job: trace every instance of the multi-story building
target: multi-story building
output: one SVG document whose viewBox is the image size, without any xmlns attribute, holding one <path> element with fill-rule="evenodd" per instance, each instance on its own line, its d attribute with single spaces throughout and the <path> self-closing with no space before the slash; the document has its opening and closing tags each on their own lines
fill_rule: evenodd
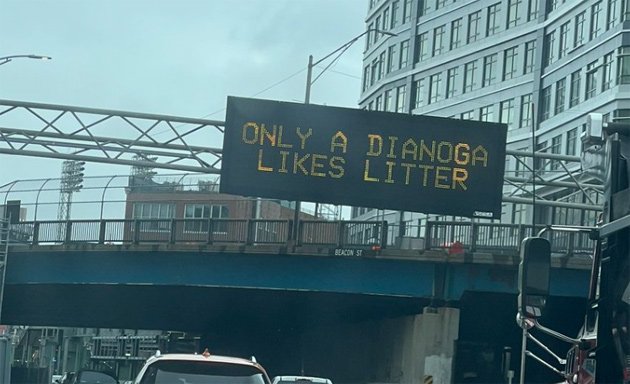
<svg viewBox="0 0 630 384">
<path fill-rule="evenodd" d="M 215 241 L 233 242 L 244 232 L 247 219 L 266 219 L 253 228 L 256 232 L 256 238 L 272 241 L 279 241 L 287 236 L 288 226 L 282 222 L 295 219 L 295 203 L 286 201 L 263 199 L 219 193 L 218 179 L 210 181 L 206 180 L 198 180 L 196 184 L 188 185 L 178 182 L 157 182 L 151 177 L 132 175 L 129 179 L 125 209 L 125 219 L 139 221 L 138 226 L 139 234 L 135 234 L 132 226 L 125 227 L 125 238 L 130 239 L 138 235 L 145 240 L 166 240 L 174 231 L 180 240 L 199 241 L 209 237 Z M 300 212 L 300 220 L 312 220 L 316 217 L 304 212 Z M 277 219 L 276 223 L 268 221 Z M 178 224 L 176 228 L 171 227 Z"/>
<path fill-rule="evenodd" d="M 602 113 L 605 122 L 630 117 L 630 25 L 628 19 L 630 5 L 627 0 L 476 0 L 370 0 L 365 26 L 372 32 L 367 34 L 360 105 L 365 109 L 497 122 L 508 124 L 508 150 L 579 156 L 582 144 L 580 138 L 585 129 L 588 113 Z M 506 157 L 506 177 L 513 185 L 506 184 L 503 195 L 531 197 L 533 168 L 540 182 L 535 193 L 542 198 L 582 205 L 597 205 L 602 191 L 580 172 L 580 163 L 548 159 Z M 596 214 L 594 210 L 547 205 L 535 206 L 536 222 L 592 225 Z M 508 223 L 530 223 L 534 210 L 533 205 L 511 202 L 504 199 L 502 221 Z M 409 223 L 427 216 L 407 213 L 379 212 L 379 217 Z M 544 185 L 544 181 L 580 181 L 580 188 Z M 352 216 L 377 217 L 377 211 L 371 210 L 361 215 L 357 208 Z M 377 31 L 386 31 L 397 35 L 384 34 Z"/>
</svg>

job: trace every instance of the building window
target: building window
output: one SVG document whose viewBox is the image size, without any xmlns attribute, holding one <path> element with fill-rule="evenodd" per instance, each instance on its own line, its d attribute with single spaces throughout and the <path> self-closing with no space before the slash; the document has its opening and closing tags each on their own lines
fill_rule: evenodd
<svg viewBox="0 0 630 384">
<path fill-rule="evenodd" d="M 406 110 L 406 85 L 401 86 L 397 87 L 396 91 L 397 93 L 397 98 L 396 96 L 397 101 L 396 112 L 400 113 L 404 113 Z"/>
<path fill-rule="evenodd" d="M 499 18 L 500 7 L 501 3 L 497 3 L 488 7 L 487 12 L 487 23 L 486 36 L 491 36 L 498 32 L 500 27 Z"/>
<path fill-rule="evenodd" d="M 445 6 L 447 4 L 447 0 L 436 0 L 436 10 L 441 8 Z"/>
<path fill-rule="evenodd" d="M 444 49 L 443 42 L 443 40 L 445 32 L 445 27 L 444 25 L 434 29 L 433 50 L 433 56 L 436 56 L 442 53 Z"/>
<path fill-rule="evenodd" d="M 475 74 L 477 67 L 476 61 L 472 61 L 465 64 L 464 69 L 464 84 L 463 93 L 469 92 L 473 90 L 475 86 Z"/>
<path fill-rule="evenodd" d="M 385 75 L 386 65 L 386 52 L 384 51 L 382 52 L 381 52 L 379 56 L 378 68 L 378 80 L 382 79 Z"/>
<path fill-rule="evenodd" d="M 371 68 L 369 65 L 364 68 L 363 81 L 363 85 L 362 90 L 365 92 L 368 88 L 370 84 L 370 72 Z"/>
<path fill-rule="evenodd" d="M 161 220 L 143 221 L 139 223 L 141 232 L 153 232 L 170 231 L 171 227 L 171 221 L 175 216 L 175 206 L 171 203 L 152 203 L 141 202 L 137 203 L 133 203 L 133 219 L 147 220 L 150 219 L 159 219 Z"/>
<path fill-rule="evenodd" d="M 517 47 L 512 47 L 504 51 L 504 58 L 503 81 L 511 79 L 515 77 L 517 72 Z"/>
<path fill-rule="evenodd" d="M 512 204 L 512 224 L 523 224 L 526 218 L 525 213 L 526 215 L 526 206 L 523 204 Z M 517 167 L 519 164 L 521 163 L 517 163 Z"/>
<path fill-rule="evenodd" d="M 439 73 L 431 76 L 430 77 L 429 100 L 429 104 L 431 104 L 435 103 L 440 100 L 441 75 L 441 73 Z"/>
<path fill-rule="evenodd" d="M 580 99 L 580 82 L 581 84 L 580 70 L 571 73 L 570 97 L 570 105 L 569 103 L 570 108 L 574 107 L 579 103 Z"/>
<path fill-rule="evenodd" d="M 477 41 L 480 35 L 480 25 L 481 15 L 479 11 L 469 14 L 468 19 L 468 24 L 467 43 L 471 43 Z"/>
<path fill-rule="evenodd" d="M 372 43 L 372 32 L 369 32 L 366 37 L 366 49 L 369 49 Z M 368 25 L 368 31 L 372 31 L 374 28 L 373 22 Z"/>
<path fill-rule="evenodd" d="M 554 56 L 555 36 L 555 30 L 545 35 L 544 40 L 544 58 L 543 65 L 546 67 L 554 62 Z"/>
<path fill-rule="evenodd" d="M 376 99 L 375 110 L 378 111 L 383 111 L 383 97 L 382 95 L 378 95 Z"/>
<path fill-rule="evenodd" d="M 429 13 L 430 9 L 430 0 L 419 0 L 418 7 L 420 14 L 420 16 L 423 16 Z"/>
<path fill-rule="evenodd" d="M 459 18 L 451 22 L 451 33 L 450 46 L 450 50 L 460 47 L 461 33 L 462 20 L 463 19 Z"/>
<path fill-rule="evenodd" d="M 421 34 L 416 37 L 416 59 L 415 61 L 416 63 L 420 62 L 424 60 L 428 57 L 428 32 L 427 34 L 426 32 Z"/>
<path fill-rule="evenodd" d="M 425 104 L 425 79 L 423 78 L 424 79 L 420 79 L 416 80 L 413 84 L 414 90 L 414 108 L 418 108 L 424 106 Z"/>
<path fill-rule="evenodd" d="M 630 47 L 620 47 L 618 55 L 618 84 L 630 84 Z M 628 3 L 630 4 L 630 0 Z"/>
<path fill-rule="evenodd" d="M 388 68 L 387 72 L 389 73 L 398 69 L 396 66 L 399 63 L 396 59 L 396 45 L 395 45 L 388 47 Z"/>
<path fill-rule="evenodd" d="M 514 106 L 513 99 L 509 99 L 500 103 L 500 114 L 499 118 L 501 123 L 507 124 L 508 128 L 512 127 L 514 120 Z"/>
<path fill-rule="evenodd" d="M 619 0 L 608 0 L 607 24 L 607 30 L 613 28 L 619 21 L 620 13 Z"/>
<path fill-rule="evenodd" d="M 559 47 L 558 58 L 563 58 L 561 57 L 565 56 L 568 51 L 568 42 L 569 26 L 570 22 L 567 22 L 560 26 Z"/>
<path fill-rule="evenodd" d="M 528 94 L 521 97 L 520 110 L 520 118 L 519 127 L 521 128 L 531 126 L 532 120 L 532 111 L 531 107 L 532 103 L 532 94 Z"/>
<path fill-rule="evenodd" d="M 591 7 L 591 14 L 590 37 L 591 40 L 595 38 L 600 35 L 602 28 L 601 21 L 601 17 L 602 5 L 600 1 L 596 3 Z"/>
<path fill-rule="evenodd" d="M 546 166 L 546 161 L 545 159 L 540 157 L 536 157 L 535 159 L 534 157 L 534 169 L 538 175 L 544 173 Z M 536 144 L 536 153 L 546 153 L 547 151 L 547 141 L 543 141 Z"/>
<path fill-rule="evenodd" d="M 406 23 L 410 21 L 411 19 L 411 0 L 404 0 L 403 11 L 403 23 Z"/>
<path fill-rule="evenodd" d="M 409 49 L 409 40 L 406 40 L 400 43 L 400 59 L 399 68 L 404 68 L 406 67 L 408 63 Z"/>
<path fill-rule="evenodd" d="M 586 74 L 586 80 L 585 101 L 595 96 L 597 91 L 597 72 L 598 68 L 597 61 L 595 61 L 587 65 Z"/>
<path fill-rule="evenodd" d="M 378 31 L 382 30 L 381 23 L 381 17 L 379 16 L 377 16 L 375 20 L 375 26 L 374 37 L 374 41 L 377 42 L 381 34 Z"/>
<path fill-rule="evenodd" d="M 460 67 L 456 67 L 449 69 L 447 72 L 446 94 L 446 98 L 450 98 L 456 95 L 457 93 L 456 83 L 458 75 L 458 68 Z"/>
<path fill-rule="evenodd" d="M 630 2 L 626 0 L 624 1 L 622 1 L 621 8 L 621 22 L 628 20 L 630 20 Z"/>
<path fill-rule="evenodd" d="M 378 70 L 378 58 L 376 58 L 372 61 L 371 68 L 370 81 L 370 85 L 373 85 L 376 80 L 377 82 Z"/>
<path fill-rule="evenodd" d="M 383 19 L 382 25 L 382 29 L 386 31 L 389 29 L 391 22 L 390 23 L 390 18 L 389 7 L 386 7 L 383 12 L 383 14 L 382 21 Z"/>
<path fill-rule="evenodd" d="M 573 128 L 567 132 L 566 150 L 566 154 L 569 155 L 576 155 L 577 153 L 577 136 L 578 130 L 577 128 Z"/>
<path fill-rule="evenodd" d="M 394 110 L 394 96 L 392 90 L 386 90 L 384 96 L 385 94 L 385 98 L 384 111 L 391 112 L 395 111 Z"/>
<path fill-rule="evenodd" d="M 526 74 L 532 72 L 534 68 L 535 52 L 536 41 L 533 40 L 525 43 L 525 50 L 524 65 L 523 74 Z"/>
<path fill-rule="evenodd" d="M 522 177 L 526 176 L 525 166 L 522 161 L 524 160 L 519 161 L 519 160 L 518 156 L 516 159 L 515 168 L 515 177 Z M 518 151 L 523 152 L 528 152 L 528 147 L 523 147 L 525 148 L 519 148 Z"/>
<path fill-rule="evenodd" d="M 508 6 L 507 25 L 507 29 L 517 26 L 518 22 L 520 19 L 518 15 L 518 11 L 521 4 L 521 0 L 508 0 Z"/>
<path fill-rule="evenodd" d="M 220 219 L 229 217 L 229 211 L 227 206 L 223 205 L 197 204 L 186 204 L 184 214 L 184 219 Z M 188 232 L 208 232 L 208 221 L 195 221 L 191 220 L 184 223 L 184 230 Z M 226 223 L 214 223 L 213 231 L 224 232 L 226 231 Z"/>
<path fill-rule="evenodd" d="M 392 2 L 392 8 L 391 21 L 390 26 L 391 24 L 391 29 L 393 29 L 397 26 L 398 22 L 398 16 L 400 4 L 398 0 L 396 0 Z"/>
<path fill-rule="evenodd" d="M 564 111 L 565 103 L 566 83 L 566 79 L 562 79 L 556 82 L 555 107 L 555 114 L 558 114 Z"/>
<path fill-rule="evenodd" d="M 561 152 L 561 135 L 560 135 L 553 137 L 551 143 L 551 153 L 554 154 L 560 154 Z M 552 170 L 556 170 L 560 168 L 560 164 L 559 160 L 551 160 L 551 168 Z"/>
<path fill-rule="evenodd" d="M 462 120 L 474 120 L 474 111 L 472 110 L 470 111 L 468 111 L 461 113 L 460 118 Z"/>
<path fill-rule="evenodd" d="M 482 86 L 483 87 L 490 85 L 495 81 L 496 77 L 495 72 L 496 72 L 497 54 L 493 54 L 484 57 L 483 62 Z"/>
<path fill-rule="evenodd" d="M 546 120 L 550 117 L 551 105 L 551 86 L 548 86 L 542 90 L 541 101 L 541 121 L 545 121 Z"/>
<path fill-rule="evenodd" d="M 480 120 L 486 122 L 490 122 L 494 121 L 493 114 L 493 105 L 487 105 L 489 106 L 481 107 L 480 110 Z"/>
<path fill-rule="evenodd" d="M 538 16 L 539 4 L 539 0 L 528 0 L 528 16 L 527 20 L 528 22 L 534 20 L 536 20 Z"/>
<path fill-rule="evenodd" d="M 604 58 L 602 78 L 602 91 L 605 91 L 609 89 L 614 85 L 613 68 L 613 52 L 605 55 Z"/>
<path fill-rule="evenodd" d="M 585 33 L 585 12 L 580 12 L 575 18 L 575 26 L 574 43 L 574 47 L 578 47 L 584 43 Z"/>
</svg>

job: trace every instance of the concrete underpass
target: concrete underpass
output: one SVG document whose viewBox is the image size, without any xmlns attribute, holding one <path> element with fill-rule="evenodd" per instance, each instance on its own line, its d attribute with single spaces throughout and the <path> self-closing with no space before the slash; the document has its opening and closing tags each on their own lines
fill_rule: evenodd
<svg viewBox="0 0 630 384">
<path fill-rule="evenodd" d="M 511 368 L 517 370 L 521 331 L 515 324 L 516 298 L 513 294 L 468 293 L 458 302 L 445 307 L 431 308 L 427 300 L 406 298 L 366 297 L 350 297 L 337 295 L 293 294 L 278 292 L 257 293 L 249 292 L 230 293 L 186 288 L 157 293 L 154 287 L 146 287 L 136 293 L 124 292 L 125 300 L 121 300 L 120 287 L 108 287 L 96 295 L 88 287 L 81 290 L 91 300 L 62 302 L 53 297 L 69 296 L 73 287 L 8 287 L 21 290 L 33 296 L 21 307 L 27 314 L 30 306 L 44 306 L 50 314 L 64 313 L 63 318 L 72 318 L 67 314 L 76 313 L 79 319 L 88 311 L 96 315 L 101 323 L 71 321 L 64 324 L 55 322 L 56 326 L 130 328 L 137 321 L 153 324 L 154 329 L 188 331 L 201 337 L 200 348 L 208 347 L 213 353 L 257 358 L 272 375 L 301 373 L 328 377 L 337 383 L 405 383 L 420 382 L 430 375 L 435 382 L 503 382 L 504 346 L 512 349 Z M 581 319 L 562 316 L 566 312 L 584 304 L 582 298 L 552 298 L 547 316 L 542 319 L 547 325 L 571 335 L 576 333 Z M 554 377 L 532 362 L 527 373 L 537 380 L 548 380 Z M 165 312 L 163 302 L 180 302 L 182 311 L 176 314 Z M 121 318 L 108 317 L 113 313 L 111 306 L 130 314 Z M 566 346 L 547 339 L 561 356 Z M 45 305 L 56 302 L 54 309 Z M 182 325 L 173 329 L 175 322 Z"/>
</svg>

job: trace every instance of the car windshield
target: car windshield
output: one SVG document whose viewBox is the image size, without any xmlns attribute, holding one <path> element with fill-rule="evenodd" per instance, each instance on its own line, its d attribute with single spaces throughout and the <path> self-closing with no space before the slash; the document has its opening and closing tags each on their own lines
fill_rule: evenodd
<svg viewBox="0 0 630 384">
<path fill-rule="evenodd" d="M 290 380 L 281 380 L 276 383 L 277 384 L 311 384 L 317 381 L 314 380 L 312 379 L 301 378 L 303 379 L 297 379 L 292 381 Z M 320 380 L 317 382 L 324 383 L 324 381 Z"/>
<path fill-rule="evenodd" d="M 116 379 L 106 374 L 101 372 L 91 371 L 82 371 L 77 381 L 78 384 L 117 384 Z"/>
<path fill-rule="evenodd" d="M 211 362 L 171 361 L 161 361 L 153 364 L 147 371 L 141 381 L 141 384 L 171 384 L 175 383 L 180 384 L 266 384 L 263 373 L 255 367 L 246 365 Z"/>
</svg>

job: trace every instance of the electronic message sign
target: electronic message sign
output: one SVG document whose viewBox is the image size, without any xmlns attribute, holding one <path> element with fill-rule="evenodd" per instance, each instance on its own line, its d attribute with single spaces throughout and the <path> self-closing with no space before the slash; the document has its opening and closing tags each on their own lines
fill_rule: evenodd
<svg viewBox="0 0 630 384">
<path fill-rule="evenodd" d="M 220 191 L 224 193 L 282 199 L 462 216 L 500 218 L 507 128 L 504 124 L 313 105 L 244 98 L 228 97 L 221 172 Z"/>
</svg>

